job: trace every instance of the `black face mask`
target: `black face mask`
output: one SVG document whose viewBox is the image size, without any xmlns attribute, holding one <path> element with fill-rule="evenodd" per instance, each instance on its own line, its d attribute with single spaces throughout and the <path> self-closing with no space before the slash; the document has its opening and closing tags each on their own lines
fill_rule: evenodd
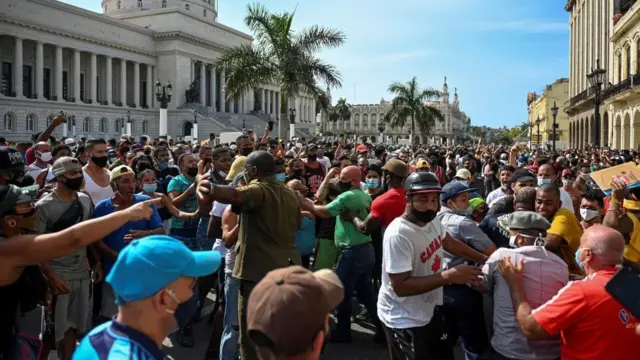
<svg viewBox="0 0 640 360">
<path fill-rule="evenodd" d="M 92 162 L 99 167 L 103 168 L 107 166 L 108 160 L 108 156 L 104 156 L 100 157 L 92 156 L 91 159 Z"/>
<path fill-rule="evenodd" d="M 312 162 L 317 160 L 317 155 L 308 155 L 307 157 L 308 161 L 312 161 Z"/>
<path fill-rule="evenodd" d="M 248 156 L 253 150 L 252 148 L 248 147 L 246 148 L 244 148 L 240 149 L 240 154 L 244 156 Z"/>
<path fill-rule="evenodd" d="M 241 205 L 232 205 L 230 210 L 234 213 L 239 215 L 242 211 L 242 209 Z"/>
<path fill-rule="evenodd" d="M 419 211 L 418 210 L 414 208 L 413 204 L 411 204 L 411 212 L 416 219 L 421 222 L 426 223 L 424 224 L 429 223 L 433 220 L 434 220 L 438 212 L 433 210 Z"/>
<path fill-rule="evenodd" d="M 301 177 L 303 173 L 303 170 L 301 169 L 294 169 L 294 173 L 293 171 L 294 176 L 299 177 Z"/>
<path fill-rule="evenodd" d="M 187 168 L 187 173 L 190 177 L 194 177 L 198 175 L 198 168 L 196 167 L 189 167 L 191 168 Z"/>
<path fill-rule="evenodd" d="M 68 189 L 74 191 L 78 191 L 81 187 L 84 179 L 82 176 L 77 178 L 71 179 L 65 177 L 65 181 L 64 184 Z"/>
<path fill-rule="evenodd" d="M 339 181 L 338 186 L 339 184 L 339 187 L 342 192 L 350 190 L 352 187 L 351 182 Z"/>
</svg>

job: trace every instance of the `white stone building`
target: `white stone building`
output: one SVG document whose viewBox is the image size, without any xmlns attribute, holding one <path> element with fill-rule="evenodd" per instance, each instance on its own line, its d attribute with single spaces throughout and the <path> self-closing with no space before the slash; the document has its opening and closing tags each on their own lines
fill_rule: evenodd
<svg viewBox="0 0 640 360">
<path fill-rule="evenodd" d="M 1 0 L 0 5 L 0 62 L 1 68 L 0 109 L 3 119 L 0 135 L 11 141 L 28 140 L 32 134 L 44 130 L 57 113 L 64 111 L 68 116 L 68 134 L 77 136 L 109 138 L 121 135 L 126 128 L 125 123 L 131 119 L 131 134 L 135 136 L 146 135 L 155 138 L 159 136 L 159 105 L 156 99 L 154 85 L 156 81 L 172 84 L 173 97 L 168 105 L 168 135 L 177 138 L 192 134 L 194 111 L 198 122 L 198 138 L 207 138 L 210 132 L 238 131 L 245 127 L 262 133 L 268 120 L 279 118 L 281 126 L 276 122 L 277 135 L 288 136 L 288 120 L 276 114 L 287 113 L 286 109 L 280 109 L 280 93 L 277 86 L 267 84 L 236 99 L 228 99 L 224 90 L 225 71 L 216 71 L 214 64 L 224 49 L 253 41 L 250 36 L 217 22 L 218 16 L 214 0 L 102 0 L 103 15 L 53 0 Z M 302 96 L 295 100 L 296 115 L 296 131 L 300 135 L 315 133 L 315 99 L 310 96 Z M 191 89 L 195 97 L 187 104 L 186 90 Z M 63 131 L 59 127 L 53 136 L 61 137 Z"/>
<path fill-rule="evenodd" d="M 426 104 L 441 111 L 446 121 L 436 123 L 431 136 L 426 137 L 419 135 L 414 135 L 414 143 L 423 144 L 453 144 L 466 134 L 469 119 L 465 113 L 460 111 L 457 91 L 454 92 L 454 100 L 451 104 L 446 77 L 442 89 L 442 97 L 436 101 L 430 101 Z M 350 120 L 344 121 L 329 122 L 325 125 L 326 129 L 335 135 L 342 133 L 357 136 L 358 140 L 364 137 L 370 138 L 375 142 L 379 141 L 380 134 L 378 127 L 385 115 L 391 107 L 391 102 L 383 99 L 377 104 L 362 104 L 352 105 L 351 110 L 352 114 Z M 400 139 L 406 139 L 410 138 L 411 124 L 408 120 L 402 129 L 385 127 L 383 142 L 395 143 Z M 418 133 L 418 128 L 416 124 L 416 133 Z"/>
</svg>

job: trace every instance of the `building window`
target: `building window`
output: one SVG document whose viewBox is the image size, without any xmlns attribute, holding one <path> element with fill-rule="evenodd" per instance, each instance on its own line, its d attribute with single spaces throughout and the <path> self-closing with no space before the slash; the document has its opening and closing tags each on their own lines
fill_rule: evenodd
<svg viewBox="0 0 640 360">
<path fill-rule="evenodd" d="M 81 73 L 80 76 L 80 101 L 84 102 L 85 100 L 85 78 L 84 74 Z"/>
<path fill-rule="evenodd" d="M 6 113 L 5 113 L 4 117 L 3 126 L 3 130 L 8 131 L 14 131 L 16 128 L 16 117 L 14 113 L 10 112 Z"/>
<path fill-rule="evenodd" d="M 118 1 L 117 4 L 117 10 L 121 9 L 121 1 Z"/>
<path fill-rule="evenodd" d="M 190 9 L 190 5 L 189 4 L 185 4 L 185 10 L 189 11 Z"/>
<path fill-rule="evenodd" d="M 161 6 L 162 8 L 166 8 L 167 7 L 167 3 L 166 0 L 162 0 Z"/>
<path fill-rule="evenodd" d="M 620 53 L 618 56 L 617 63 L 618 61 L 617 72 L 618 74 L 617 83 L 620 83 L 622 79 L 622 56 Z"/>
<path fill-rule="evenodd" d="M 116 119 L 115 124 L 115 131 L 116 133 L 120 133 L 122 129 L 121 122 L 121 120 L 120 119 Z"/>
<path fill-rule="evenodd" d="M 85 117 L 83 123 L 83 132 L 86 133 L 90 133 L 91 131 L 91 118 L 89 117 Z"/>
<path fill-rule="evenodd" d="M 207 10 L 205 9 L 203 9 L 203 16 L 206 17 L 207 17 Z"/>
<path fill-rule="evenodd" d="M 28 98 L 31 98 L 33 94 L 32 90 L 32 66 L 28 65 L 23 65 L 23 95 Z"/>
<path fill-rule="evenodd" d="M 12 70 L 12 63 L 4 62 L 2 64 L 2 78 L 1 89 L 0 89 L 3 95 L 7 96 L 11 96 L 13 75 Z"/>
<path fill-rule="evenodd" d="M 138 8 L 142 8 L 143 6 L 142 4 L 142 0 L 138 0 L 137 2 L 137 6 Z"/>
<path fill-rule="evenodd" d="M 99 132 L 102 133 L 106 133 L 107 131 L 108 124 L 108 120 L 107 119 L 103 117 L 100 121 Z"/>
<path fill-rule="evenodd" d="M 48 100 L 50 100 L 51 80 L 51 70 L 47 68 L 43 68 L 43 92 L 42 96 Z"/>
<path fill-rule="evenodd" d="M 364 114 L 363 117 L 363 128 L 368 129 L 369 125 L 368 116 L 368 114 Z"/>
<path fill-rule="evenodd" d="M 148 135 L 148 122 L 147 120 L 143 120 L 142 125 L 142 134 L 146 135 L 147 133 Z"/>
<path fill-rule="evenodd" d="M 628 79 L 630 77 L 631 73 L 631 51 L 630 47 L 627 47 L 626 50 L 627 57 L 626 60 L 627 60 L 626 65 L 626 79 Z"/>
<path fill-rule="evenodd" d="M 26 118 L 26 131 L 35 131 L 35 125 L 37 121 L 36 119 L 36 115 L 34 114 L 28 114 Z"/>
</svg>

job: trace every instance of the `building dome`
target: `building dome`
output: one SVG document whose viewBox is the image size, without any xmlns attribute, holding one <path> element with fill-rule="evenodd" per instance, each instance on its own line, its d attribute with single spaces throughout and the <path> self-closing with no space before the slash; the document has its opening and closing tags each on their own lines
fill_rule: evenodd
<svg viewBox="0 0 640 360">
<path fill-rule="evenodd" d="M 178 8 L 198 14 L 198 16 L 203 16 L 213 20 L 217 20 L 216 0 L 102 0 L 102 7 L 104 14 L 111 15 L 117 15 L 135 12 L 168 8 Z"/>
</svg>

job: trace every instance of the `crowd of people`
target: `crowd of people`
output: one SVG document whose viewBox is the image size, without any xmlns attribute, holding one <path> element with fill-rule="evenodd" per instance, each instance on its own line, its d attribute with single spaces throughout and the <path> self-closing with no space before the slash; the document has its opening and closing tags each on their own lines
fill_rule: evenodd
<svg viewBox="0 0 640 360">
<path fill-rule="evenodd" d="M 447 146 L 366 144 L 299 138 L 283 141 L 248 133 L 229 144 L 218 144 L 214 134 L 201 143 L 123 136 L 119 139 L 54 139 L 50 134 L 65 120 L 58 117 L 44 133 L 34 135 L 31 143 L 10 144 L 0 141 L 0 359 L 45 359 L 54 351 L 60 359 L 163 359 L 162 342 L 173 330 L 180 346 L 194 347 L 194 322 L 199 321 L 209 294 L 215 292 L 216 303 L 205 359 L 318 359 L 327 343 L 352 343 L 352 322 L 369 322 L 375 329 L 371 342 L 386 343 L 390 359 L 451 359 L 460 344 L 466 360 L 640 359 L 640 321 L 604 288 L 621 266 L 640 272 L 640 189 L 614 178 L 606 194 L 590 180 L 589 173 L 626 162 L 640 163 L 640 152 L 598 148 L 557 151 L 488 145 Z M 20 315 L 42 308 L 41 338 L 34 340 L 19 330 Z"/>
</svg>

